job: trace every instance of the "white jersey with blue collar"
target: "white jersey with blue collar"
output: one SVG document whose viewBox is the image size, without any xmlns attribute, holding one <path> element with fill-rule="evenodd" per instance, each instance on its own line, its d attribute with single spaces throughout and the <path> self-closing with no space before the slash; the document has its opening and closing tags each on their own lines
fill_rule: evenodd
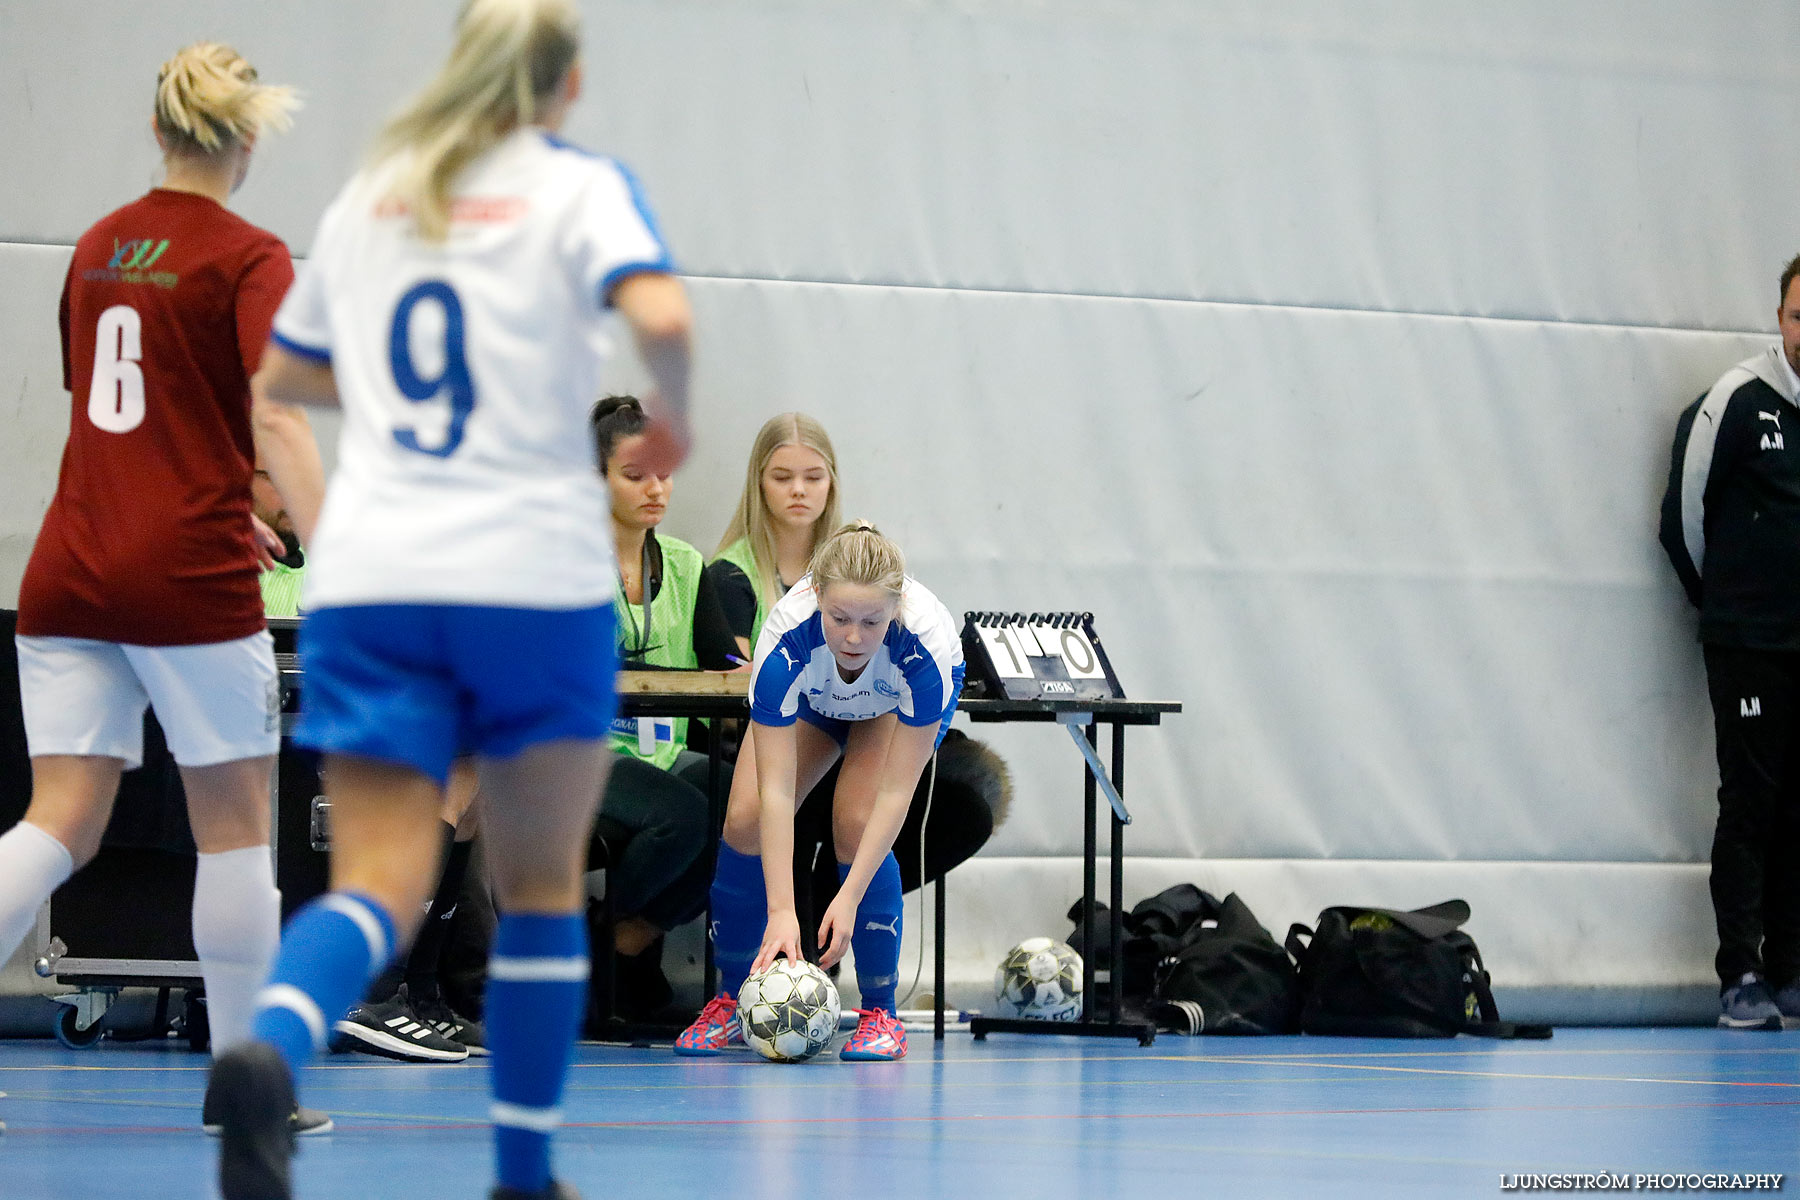
<svg viewBox="0 0 1800 1200">
<path fill-rule="evenodd" d="M 631 176 L 619 163 L 568 146 L 535 127 L 516 130 L 462 171 L 453 190 L 449 238 L 435 245 L 419 239 L 407 208 L 393 196 L 399 157 L 358 173 L 325 212 L 310 256 L 277 315 L 273 338 L 289 352 L 332 366 L 344 414 L 338 460 L 309 557 L 307 608 L 376 603 L 450 603 L 546 609 L 588 608 L 611 600 L 613 573 L 607 492 L 598 476 L 587 421 L 611 349 L 609 300 L 615 283 L 636 272 L 669 272 L 673 266 Z"/>
<path fill-rule="evenodd" d="M 932 592 L 910 577 L 905 578 L 899 608 L 882 641 L 854 681 L 844 682 L 824 636 L 816 595 L 809 575 L 803 578 L 772 608 L 757 641 L 750 694 L 752 721 L 769 726 L 787 726 L 796 720 L 802 700 L 821 717 L 857 722 L 895 711 L 902 723 L 913 726 L 937 725 L 957 702 L 952 672 L 964 662 L 959 634 L 950 613 Z"/>
</svg>

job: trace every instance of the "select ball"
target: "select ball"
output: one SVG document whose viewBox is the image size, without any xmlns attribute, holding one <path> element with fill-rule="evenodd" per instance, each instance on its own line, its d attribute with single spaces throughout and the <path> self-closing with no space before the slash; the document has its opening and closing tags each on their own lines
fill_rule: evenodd
<svg viewBox="0 0 1800 1200">
<path fill-rule="evenodd" d="M 1054 1021 L 1076 1021 L 1082 1013 L 1083 962 L 1080 955 L 1068 944 L 1048 937 L 1033 937 L 1020 942 L 1004 956 L 995 973 L 995 1000 L 1003 1016 Z"/>
<path fill-rule="evenodd" d="M 837 1033 L 842 1001 L 830 977 L 813 963 L 778 959 L 773 965 L 747 979 L 738 996 L 738 1018 L 745 1043 L 767 1059 L 779 1062 L 801 1062 L 827 1048 Z"/>
</svg>

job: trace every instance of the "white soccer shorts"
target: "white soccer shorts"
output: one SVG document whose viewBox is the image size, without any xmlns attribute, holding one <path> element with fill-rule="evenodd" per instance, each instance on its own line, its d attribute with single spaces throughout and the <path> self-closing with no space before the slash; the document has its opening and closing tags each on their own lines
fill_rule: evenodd
<svg viewBox="0 0 1800 1200">
<path fill-rule="evenodd" d="M 263 631 L 234 641 L 186 646 L 138 646 L 64 637 L 17 637 L 21 698 L 30 755 L 102 756 L 123 759 L 127 770 L 141 765 L 143 750 L 143 714 L 147 704 L 153 708 L 178 765 L 196 767 L 277 754 L 280 740 L 279 686 L 270 633 Z"/>
</svg>

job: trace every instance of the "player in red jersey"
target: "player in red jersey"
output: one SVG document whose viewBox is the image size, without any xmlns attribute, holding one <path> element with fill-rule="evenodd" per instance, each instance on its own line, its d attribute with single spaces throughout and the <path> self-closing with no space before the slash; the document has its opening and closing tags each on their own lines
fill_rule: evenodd
<svg viewBox="0 0 1800 1200">
<path fill-rule="evenodd" d="M 294 276 L 283 242 L 225 210 L 225 202 L 243 179 L 259 132 L 284 125 L 295 102 L 290 90 L 261 84 L 251 66 L 227 46 L 199 42 L 162 65 L 153 122 L 167 172 L 164 184 L 99 221 L 77 242 L 59 305 L 65 384 L 72 396 L 71 423 L 57 486 L 22 582 L 17 643 L 34 793 L 24 820 L 0 837 L 0 962 L 18 946 L 50 893 L 97 852 L 122 772 L 141 761 L 144 707 L 154 707 L 183 778 L 198 856 L 192 932 L 206 986 L 213 1046 L 223 1050 L 247 1035 L 253 1000 L 278 942 L 279 907 L 269 850 L 269 778 L 279 739 L 277 676 L 261 606 L 257 572 L 280 542 L 253 522 L 250 492 L 253 463 L 260 450 L 305 542 L 324 490 L 316 445 L 298 410 L 252 403 L 250 385 L 279 304 Z"/>
</svg>

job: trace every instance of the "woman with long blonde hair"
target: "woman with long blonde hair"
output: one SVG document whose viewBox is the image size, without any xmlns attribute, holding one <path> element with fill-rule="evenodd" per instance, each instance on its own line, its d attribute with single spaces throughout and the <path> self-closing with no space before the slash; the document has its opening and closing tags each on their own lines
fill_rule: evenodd
<svg viewBox="0 0 1800 1200">
<path fill-rule="evenodd" d="M 42 901 L 97 852 L 124 771 L 141 763 L 145 706 L 153 708 L 180 770 L 197 854 L 192 921 L 215 1050 L 226 1051 L 249 1035 L 254 999 L 277 945 L 280 907 L 269 852 L 270 774 L 279 743 L 276 668 L 257 578 L 282 543 L 252 516 L 252 464 L 263 456 L 302 541 L 309 541 L 322 487 L 316 447 L 305 421 L 252 402 L 250 384 L 293 269 L 284 243 L 227 210 L 264 132 L 285 128 L 297 101 L 291 89 L 264 83 L 243 56 L 223 44 L 199 41 L 162 64 L 155 89 L 153 127 L 165 166 L 162 184 L 94 224 L 76 243 L 59 309 L 65 378 L 73 402 L 60 476 L 22 581 L 17 636 L 24 719 L 33 773 L 32 799 L 24 820 L 0 837 L 0 961 L 10 955 L 34 924 Z M 324 1131 L 329 1121 L 288 1107 L 278 1117 L 293 1132 Z"/>
<path fill-rule="evenodd" d="M 323 752 L 333 809 L 332 891 L 294 914 L 255 1017 L 255 1041 L 218 1061 L 208 1090 L 227 1115 L 220 1178 L 226 1200 L 288 1198 L 291 1143 L 275 1114 L 290 1102 L 295 1074 L 320 1048 L 331 1024 L 414 934 L 435 881 L 438 814 L 451 761 L 472 754 L 481 772 L 484 838 L 501 917 L 491 954 L 486 1010 L 499 1200 L 566 1200 L 576 1192 L 551 1174 L 550 1148 L 588 972 L 584 880 L 588 834 L 605 778 L 614 696 L 614 560 L 586 417 L 604 372 L 609 314 L 622 316 L 655 383 L 637 460 L 649 471 L 670 471 L 686 453 L 689 305 L 655 226 L 625 168 L 555 137 L 580 92 L 579 21 L 573 0 L 470 0 L 461 9 L 448 62 L 381 135 L 373 162 L 350 181 L 325 214 L 310 258 L 280 312 L 258 384 L 276 402 L 343 405 L 344 437 L 311 553 L 301 645 L 307 684 L 297 741 Z"/>
<path fill-rule="evenodd" d="M 779 414 L 765 423 L 754 440 L 739 504 L 707 569 L 746 661 L 770 609 L 805 572 L 812 555 L 839 525 L 840 490 L 836 455 L 829 437 L 819 421 L 799 411 Z"/>
</svg>

